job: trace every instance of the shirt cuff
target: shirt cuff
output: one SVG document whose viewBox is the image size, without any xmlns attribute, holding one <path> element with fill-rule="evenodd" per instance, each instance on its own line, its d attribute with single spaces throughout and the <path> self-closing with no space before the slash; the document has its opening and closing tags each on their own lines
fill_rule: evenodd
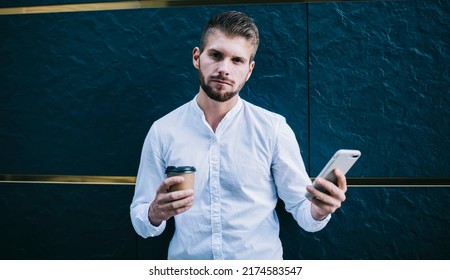
<svg viewBox="0 0 450 280">
<path fill-rule="evenodd" d="M 330 214 L 324 219 L 319 221 L 315 220 L 312 216 L 311 209 L 312 204 L 310 201 L 306 200 L 301 206 L 304 220 L 305 224 L 304 225 L 304 229 L 309 232 L 315 232 L 319 231 L 325 227 L 330 220 L 331 218 L 331 214 Z"/>
<path fill-rule="evenodd" d="M 163 221 L 159 226 L 155 226 L 150 223 L 148 216 L 148 208 L 150 204 L 148 203 L 149 204 L 144 204 L 140 205 L 134 209 L 135 217 L 133 218 L 132 216 L 132 219 L 133 225 L 137 233 L 144 238 L 157 236 L 161 234 L 164 230 L 166 226 L 166 221 Z"/>
<path fill-rule="evenodd" d="M 162 221 L 160 225 L 159 226 L 155 226 L 151 224 L 148 218 L 144 221 L 144 224 L 146 228 L 148 236 L 151 237 L 157 236 L 161 234 L 164 230 L 166 226 L 166 221 Z"/>
</svg>

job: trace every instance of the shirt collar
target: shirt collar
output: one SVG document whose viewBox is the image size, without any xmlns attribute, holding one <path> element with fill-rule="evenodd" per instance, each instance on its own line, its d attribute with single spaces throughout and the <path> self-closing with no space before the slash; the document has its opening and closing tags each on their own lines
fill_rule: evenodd
<svg viewBox="0 0 450 280">
<path fill-rule="evenodd" d="M 225 116 L 223 120 L 226 120 L 234 118 L 239 112 L 243 106 L 243 101 L 239 95 L 238 96 L 238 100 L 236 104 Z M 191 102 L 191 103 L 193 110 L 197 115 L 202 116 L 204 115 L 204 113 L 200 107 L 197 102 L 197 98 L 198 94 L 197 93 Z"/>
<path fill-rule="evenodd" d="M 223 121 L 225 120 L 232 119 L 238 114 L 243 106 L 243 102 L 239 95 L 238 96 L 238 100 L 235 106 L 227 113 L 223 119 Z"/>
</svg>

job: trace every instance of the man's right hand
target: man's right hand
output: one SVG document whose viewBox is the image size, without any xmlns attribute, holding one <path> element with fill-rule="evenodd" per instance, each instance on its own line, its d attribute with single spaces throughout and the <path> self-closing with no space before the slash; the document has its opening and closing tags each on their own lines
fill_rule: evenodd
<svg viewBox="0 0 450 280">
<path fill-rule="evenodd" d="M 169 188 L 173 185 L 183 182 L 184 178 L 181 176 L 174 176 L 166 179 L 162 182 L 157 191 L 156 196 L 154 200 L 150 205 L 148 215 L 150 223 L 155 226 L 159 226 L 163 221 L 168 219 L 176 215 L 184 212 L 190 209 L 192 206 L 194 198 L 194 191 L 190 189 L 188 190 L 183 190 L 179 191 L 169 192 Z"/>
</svg>

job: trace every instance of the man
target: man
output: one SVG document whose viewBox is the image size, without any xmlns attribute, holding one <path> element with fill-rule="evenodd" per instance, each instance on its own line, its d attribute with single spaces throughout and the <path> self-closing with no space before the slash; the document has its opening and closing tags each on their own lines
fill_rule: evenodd
<svg viewBox="0 0 450 280">
<path fill-rule="evenodd" d="M 130 209 L 132 223 L 137 233 L 145 238 L 161 234 L 165 227 L 165 220 L 175 217 L 175 232 L 169 247 L 168 259 L 282 259 L 282 248 L 279 236 L 279 224 L 275 209 L 278 197 L 284 201 L 286 208 L 293 216 L 301 227 L 308 231 L 317 231 L 325 227 L 332 213 L 338 209 L 344 200 L 347 187 L 345 177 L 339 170 L 335 170 L 338 180 L 337 185 L 319 178 L 318 183 L 331 194 L 327 195 L 310 187 L 311 182 L 306 172 L 295 136 L 283 117 L 246 102 L 239 97 L 239 92 L 250 77 L 255 64 L 254 58 L 259 44 L 259 32 L 252 19 L 240 12 L 226 12 L 212 18 L 203 31 L 201 45 L 193 50 L 193 65 L 199 72 L 200 89 L 194 99 L 155 122 L 150 129 L 144 143 L 134 197 Z M 164 173 L 167 166 L 181 166 L 192 165 L 196 167 L 195 190 L 168 192 L 170 186 L 182 182 L 184 178 L 177 176 L 166 178 Z M 315 198 L 309 200 L 305 198 L 306 191 L 311 192 Z"/>
</svg>

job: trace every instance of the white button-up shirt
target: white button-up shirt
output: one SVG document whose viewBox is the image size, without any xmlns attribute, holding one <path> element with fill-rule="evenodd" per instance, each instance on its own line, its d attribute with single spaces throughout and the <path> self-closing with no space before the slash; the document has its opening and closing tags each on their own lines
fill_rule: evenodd
<svg viewBox="0 0 450 280">
<path fill-rule="evenodd" d="M 319 231 L 329 222 L 330 216 L 322 221 L 315 221 L 311 215 L 311 203 L 305 199 L 306 185 L 312 184 L 306 172 L 295 135 L 282 116 L 268 111 L 240 99 L 219 124 L 215 133 L 206 121 L 204 114 L 195 99 L 182 106 L 155 122 L 150 129 L 144 143 L 134 196 L 130 209 L 131 219 L 136 232 L 144 238 L 161 234 L 165 228 L 165 221 L 158 228 L 150 224 L 148 217 L 148 209 L 156 194 L 156 190 L 165 178 L 165 167 L 170 166 L 196 166 L 194 204 L 191 209 L 175 217 L 175 232 L 170 244 L 168 255 L 169 259 L 282 259 L 282 246 L 279 237 L 279 223 L 275 208 L 279 197 L 283 200 L 287 210 L 291 213 L 300 226 L 307 231 Z"/>
</svg>

